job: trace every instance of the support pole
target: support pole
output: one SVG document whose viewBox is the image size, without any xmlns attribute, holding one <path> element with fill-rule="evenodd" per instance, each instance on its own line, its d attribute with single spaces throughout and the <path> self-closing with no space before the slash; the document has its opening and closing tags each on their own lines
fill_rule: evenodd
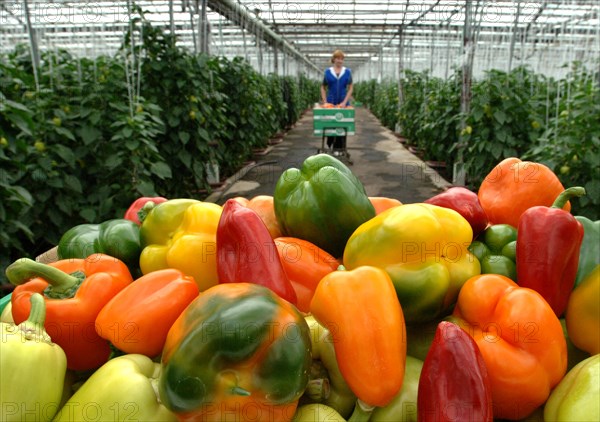
<svg viewBox="0 0 600 422">
<path fill-rule="evenodd" d="M 513 31 L 509 51 L 508 65 L 507 72 L 509 72 L 512 70 L 512 66 L 514 51 L 518 29 L 518 24 L 520 16 L 521 6 L 521 1 L 517 0 L 517 7 L 514 20 L 513 27 Z"/>
<path fill-rule="evenodd" d="M 23 0 L 24 11 L 30 44 L 30 52 L 32 60 L 33 67 L 34 79 L 36 86 L 36 91 L 39 92 L 39 82 L 38 71 L 40 64 L 39 50 L 38 48 L 37 39 L 34 28 L 32 27 L 28 2 L 27 0 Z"/>
<path fill-rule="evenodd" d="M 175 43 L 175 34 L 174 13 L 174 7 L 173 0 L 169 0 L 169 19 L 170 33 L 173 38 L 173 43 Z"/>
<path fill-rule="evenodd" d="M 461 104 L 461 117 L 459 142 L 456 161 L 453 170 L 453 184 L 458 185 L 465 185 L 466 177 L 463 158 L 463 151 L 466 146 L 465 132 L 466 122 L 470 109 L 473 61 L 475 45 L 473 38 L 474 32 L 472 26 L 472 0 L 465 0 L 465 18 L 463 34 L 463 52 L 462 75 Z"/>
<path fill-rule="evenodd" d="M 209 33 L 208 29 L 207 12 L 207 0 L 202 0 L 201 8 L 200 12 L 199 21 L 200 52 L 205 54 L 209 54 L 209 50 L 208 46 L 209 46 L 208 38 Z"/>
<path fill-rule="evenodd" d="M 403 87 L 404 71 L 404 35 L 403 26 L 400 26 L 398 33 L 398 47 L 399 45 L 398 54 L 398 99 L 397 110 L 400 110 L 404 102 L 404 91 Z M 402 133 L 402 129 L 398 120 L 396 124 L 395 132 Z"/>
</svg>

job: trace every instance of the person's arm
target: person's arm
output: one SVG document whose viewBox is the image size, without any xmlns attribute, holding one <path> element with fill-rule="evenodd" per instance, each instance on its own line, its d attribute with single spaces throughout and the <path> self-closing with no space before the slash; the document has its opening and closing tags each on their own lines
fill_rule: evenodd
<svg viewBox="0 0 600 422">
<path fill-rule="evenodd" d="M 321 98 L 323 103 L 326 103 L 326 89 L 324 84 L 322 84 L 321 87 L 320 92 L 321 90 Z"/>
<path fill-rule="evenodd" d="M 341 105 L 345 107 L 348 103 L 348 102 L 352 95 L 353 91 L 353 85 L 351 82 L 348 86 L 347 91 L 347 93 L 342 104 Z"/>
</svg>

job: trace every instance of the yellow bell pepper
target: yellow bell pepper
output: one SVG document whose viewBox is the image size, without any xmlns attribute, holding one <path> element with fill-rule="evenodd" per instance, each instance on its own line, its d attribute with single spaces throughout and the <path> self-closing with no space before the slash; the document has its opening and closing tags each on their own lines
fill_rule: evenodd
<svg viewBox="0 0 600 422">
<path fill-rule="evenodd" d="M 343 259 L 344 266 L 348 269 L 354 269 L 363 265 L 373 266 L 383 269 L 390 275 L 403 310 L 407 323 L 431 321 L 449 311 L 456 300 L 461 287 L 470 277 L 481 274 L 480 264 L 476 257 L 467 250 L 473 235 L 472 229 L 468 221 L 457 212 L 450 209 L 428 204 L 407 204 L 392 208 L 380 214 L 358 227 L 346 243 Z"/>
<path fill-rule="evenodd" d="M 572 342 L 576 347 L 593 355 L 600 353 L 600 303 L 598 299 L 600 296 L 600 265 L 597 265 L 593 271 L 587 276 L 583 280 L 572 292 L 569 298 L 565 318 L 568 335 Z"/>
<path fill-rule="evenodd" d="M 172 199 L 154 206 L 148 213 L 142 223 L 140 230 L 143 248 L 140 258 L 140 268 L 143 274 L 162 269 L 169 268 L 177 269 L 193 277 L 201 292 L 219 283 L 218 282 L 216 256 L 216 232 L 223 207 L 216 204 L 190 199 Z"/>
</svg>

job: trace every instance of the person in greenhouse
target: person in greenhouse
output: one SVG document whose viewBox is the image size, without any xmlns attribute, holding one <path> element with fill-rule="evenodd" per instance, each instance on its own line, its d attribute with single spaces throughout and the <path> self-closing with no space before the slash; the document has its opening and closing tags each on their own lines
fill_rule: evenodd
<svg viewBox="0 0 600 422">
<path fill-rule="evenodd" d="M 321 87 L 321 96 L 322 102 L 331 104 L 336 107 L 345 107 L 349 105 L 349 99 L 351 98 L 353 90 L 352 75 L 351 70 L 343 65 L 344 63 L 345 54 L 340 50 L 335 50 L 332 55 L 331 61 L 333 65 L 325 70 L 323 81 Z M 330 149 L 333 146 L 334 151 L 344 149 L 346 144 L 346 136 L 339 136 L 337 137 L 327 137 L 327 144 Z"/>
</svg>

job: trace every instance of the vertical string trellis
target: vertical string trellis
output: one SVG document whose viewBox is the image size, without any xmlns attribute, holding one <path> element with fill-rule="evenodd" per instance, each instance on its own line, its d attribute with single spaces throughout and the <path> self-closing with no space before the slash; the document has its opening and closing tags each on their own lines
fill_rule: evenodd
<svg viewBox="0 0 600 422">
<path fill-rule="evenodd" d="M 127 0 L 127 7 L 129 23 L 129 32 L 124 34 L 124 46 L 129 45 L 129 53 L 125 47 L 123 53 L 124 65 L 127 89 L 129 112 L 132 119 L 139 103 L 141 88 L 141 65 L 142 61 L 140 57 L 136 57 L 135 31 L 136 27 L 133 17 L 133 7 L 130 0 Z M 140 37 L 143 40 L 143 25 L 139 25 Z M 136 7 L 136 12 L 142 14 L 141 10 Z"/>
</svg>

